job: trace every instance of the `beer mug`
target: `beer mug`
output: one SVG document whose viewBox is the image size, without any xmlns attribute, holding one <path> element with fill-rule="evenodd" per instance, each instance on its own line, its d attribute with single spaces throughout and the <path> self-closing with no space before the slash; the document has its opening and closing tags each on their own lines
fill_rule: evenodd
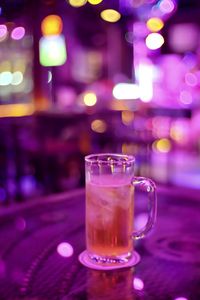
<svg viewBox="0 0 200 300">
<path fill-rule="evenodd" d="M 132 256 L 134 251 L 134 239 L 138 239 L 144 237 L 150 230 L 155 222 L 156 216 L 156 189 L 153 181 L 144 177 L 134 177 L 134 170 L 135 158 L 129 155 L 106 153 L 104 154 L 92 154 L 85 157 L 86 193 L 86 248 L 87 254 L 91 262 L 102 265 L 113 265 L 127 263 Z M 148 219 L 145 227 L 138 231 L 134 231 L 134 190 L 136 186 L 147 193 L 148 205 Z"/>
</svg>

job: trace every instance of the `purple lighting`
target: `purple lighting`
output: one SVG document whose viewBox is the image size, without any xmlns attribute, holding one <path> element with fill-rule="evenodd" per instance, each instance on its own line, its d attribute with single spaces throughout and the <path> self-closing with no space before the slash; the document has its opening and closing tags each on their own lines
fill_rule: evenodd
<svg viewBox="0 0 200 300">
<path fill-rule="evenodd" d="M 72 256 L 74 251 L 72 246 L 69 243 L 64 242 L 60 243 L 57 247 L 57 251 L 60 256 L 64 257 L 68 257 Z"/>
<path fill-rule="evenodd" d="M 198 80 L 195 74 L 191 73 L 186 73 L 185 76 L 185 81 L 187 85 L 192 86 L 192 87 L 197 86 L 198 82 Z"/>
<path fill-rule="evenodd" d="M 164 0 L 162 1 L 161 1 L 159 6 L 161 11 L 164 13 L 169 13 L 173 12 L 174 9 L 175 11 L 175 6 L 176 8 L 174 1 L 170 0 Z"/>
<path fill-rule="evenodd" d="M 173 300 L 188 300 L 188 298 L 184 297 L 178 297 Z"/>
<path fill-rule="evenodd" d="M 23 38 L 25 34 L 25 30 L 24 27 L 18 27 L 14 28 L 11 34 L 11 38 L 15 40 L 19 40 Z"/>
<path fill-rule="evenodd" d="M 7 33 L 7 29 L 6 25 L 0 25 L 0 40 L 4 39 L 6 37 Z"/>
<path fill-rule="evenodd" d="M 144 286 L 144 285 L 143 281 L 139 278 L 135 277 L 133 281 L 133 285 L 135 290 L 141 290 L 139 291 L 143 290 Z"/>
</svg>

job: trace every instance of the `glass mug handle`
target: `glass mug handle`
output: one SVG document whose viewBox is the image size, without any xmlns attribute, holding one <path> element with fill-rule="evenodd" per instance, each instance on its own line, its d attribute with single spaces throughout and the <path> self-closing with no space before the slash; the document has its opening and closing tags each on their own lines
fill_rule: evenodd
<svg viewBox="0 0 200 300">
<path fill-rule="evenodd" d="M 134 177 L 131 182 L 131 184 L 135 187 L 139 187 L 140 190 L 144 192 L 147 192 L 148 196 L 148 219 L 146 224 L 143 228 L 138 230 L 138 231 L 133 232 L 132 237 L 134 239 L 139 239 L 144 237 L 152 228 L 155 222 L 157 213 L 157 203 L 156 188 L 155 183 L 151 180 L 147 178 L 143 177 Z"/>
</svg>

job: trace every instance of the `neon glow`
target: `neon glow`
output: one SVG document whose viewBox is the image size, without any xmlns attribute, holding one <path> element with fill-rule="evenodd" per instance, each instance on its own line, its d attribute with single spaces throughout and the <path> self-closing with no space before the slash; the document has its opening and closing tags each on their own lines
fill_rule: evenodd
<svg viewBox="0 0 200 300">
<path fill-rule="evenodd" d="M 107 10 L 103 10 L 100 15 L 103 20 L 109 22 L 113 23 L 118 21 L 121 17 L 121 15 L 118 11 L 111 9 L 105 9 Z"/>
<path fill-rule="evenodd" d="M 0 41 L 3 41 L 7 36 L 7 31 L 8 33 L 6 25 L 0 25 Z"/>
<path fill-rule="evenodd" d="M 164 26 L 164 25 L 163 21 L 159 18 L 153 17 L 155 18 L 150 18 L 147 22 L 146 24 L 148 29 L 151 31 L 156 32 L 161 30 Z"/>
<path fill-rule="evenodd" d="M 41 25 L 41 30 L 43 35 L 46 36 L 53 35 L 57 35 L 61 34 L 63 26 L 63 23 L 61 18 L 57 15 L 50 15 L 46 17 L 45 17 L 42 22 Z"/>
<path fill-rule="evenodd" d="M 178 297 L 173 300 L 188 300 L 188 298 L 184 297 Z"/>
<path fill-rule="evenodd" d="M 25 34 L 25 28 L 23 27 L 16 27 L 16 29 L 15 27 L 11 33 L 11 38 L 15 40 L 19 40 L 23 38 Z"/>
<path fill-rule="evenodd" d="M 113 89 L 113 95 L 116 99 L 120 100 L 124 100 L 137 99 L 140 97 L 139 89 L 138 85 L 129 83 L 119 83 L 115 85 Z"/>
<path fill-rule="evenodd" d="M 73 255 L 74 251 L 72 245 L 68 243 L 64 242 L 60 243 L 57 247 L 57 251 L 60 256 L 65 257 L 69 257 Z"/>
<path fill-rule="evenodd" d="M 102 2 L 104 0 L 88 0 L 89 3 L 93 5 L 96 5 Z"/>
<path fill-rule="evenodd" d="M 141 62 L 138 67 L 138 73 L 137 75 L 138 79 L 139 91 L 140 95 L 140 99 L 144 102 L 149 102 L 152 100 L 153 94 L 153 67 L 150 61 L 146 60 L 146 61 Z"/>
<path fill-rule="evenodd" d="M 74 7 L 79 7 L 84 6 L 87 2 L 87 0 L 69 0 L 69 4 Z"/>
<path fill-rule="evenodd" d="M 88 106 L 94 106 L 96 104 L 97 100 L 96 94 L 92 92 L 88 92 L 90 93 L 85 93 L 84 98 L 83 100 L 85 105 Z"/>
<path fill-rule="evenodd" d="M 41 65 L 46 66 L 56 66 L 63 65 L 66 61 L 67 57 L 65 41 L 64 37 L 61 35 L 59 35 L 54 36 L 49 36 L 40 38 L 39 47 L 40 61 Z"/>
<path fill-rule="evenodd" d="M 146 41 L 146 45 L 149 49 L 154 50 L 159 49 L 164 43 L 164 39 L 162 35 L 158 33 L 151 33 L 147 36 Z"/>
</svg>

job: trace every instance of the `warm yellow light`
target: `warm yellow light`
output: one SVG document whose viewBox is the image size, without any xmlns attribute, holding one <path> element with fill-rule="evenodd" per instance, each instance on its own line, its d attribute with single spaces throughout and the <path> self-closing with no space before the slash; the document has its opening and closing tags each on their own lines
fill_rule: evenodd
<svg viewBox="0 0 200 300">
<path fill-rule="evenodd" d="M 11 67 L 12 69 L 11 62 L 12 61 L 6 60 L 4 61 L 2 61 L 0 65 L 0 72 L 7 72 L 5 71 L 10 72 L 11 72 Z"/>
<path fill-rule="evenodd" d="M 106 131 L 107 127 L 106 122 L 103 120 L 97 119 L 93 121 L 92 121 L 91 125 L 91 129 L 95 132 L 100 133 L 104 133 Z"/>
<path fill-rule="evenodd" d="M 116 111 L 120 111 L 127 110 L 129 109 L 128 105 L 124 102 L 126 101 L 116 100 L 118 101 L 114 100 L 110 103 L 112 104 L 110 105 L 112 110 Z"/>
<path fill-rule="evenodd" d="M 92 92 L 88 92 L 90 93 L 85 93 L 84 98 L 83 100 L 85 105 L 90 106 L 94 106 L 96 104 L 97 100 L 96 94 Z"/>
<path fill-rule="evenodd" d="M 155 152 L 155 150 L 163 153 L 168 153 L 171 149 L 171 143 L 169 139 L 163 138 L 164 139 L 157 140 L 153 143 L 152 147 Z"/>
<path fill-rule="evenodd" d="M 104 0 L 88 0 L 89 3 L 93 5 L 96 5 L 102 2 Z"/>
<path fill-rule="evenodd" d="M 111 9 L 105 9 L 107 10 L 103 10 L 100 15 L 101 15 L 101 18 L 106 21 L 109 22 L 113 23 L 118 21 L 121 17 L 121 15 L 118 11 Z"/>
<path fill-rule="evenodd" d="M 28 115 L 32 115 L 34 113 L 35 109 L 33 104 L 32 103 L 30 104 L 15 104 L 5 105 L 1 105 L 0 113 L 0 117 L 19 117 Z"/>
<path fill-rule="evenodd" d="M 130 143 L 123 143 L 122 146 L 122 153 L 125 154 L 130 154 L 137 153 L 138 149 L 138 146 L 136 144 Z"/>
<path fill-rule="evenodd" d="M 134 117 L 134 113 L 132 111 L 126 110 L 124 111 L 122 111 L 122 117 L 121 115 L 122 119 L 122 123 L 125 125 L 128 125 L 133 121 Z"/>
<path fill-rule="evenodd" d="M 69 4 L 74 7 L 79 7 L 84 6 L 87 2 L 87 0 L 69 0 Z"/>
<path fill-rule="evenodd" d="M 45 36 L 54 35 L 58 35 L 62 32 L 63 24 L 62 19 L 57 15 L 50 15 L 46 17 L 45 17 L 42 22 L 41 25 L 41 30 L 43 35 Z"/>
<path fill-rule="evenodd" d="M 146 24 L 148 29 L 153 32 L 157 32 L 161 30 L 164 26 L 164 25 L 163 21 L 159 18 L 153 17 L 154 18 L 150 18 L 147 22 Z"/>
<path fill-rule="evenodd" d="M 183 142 L 185 139 L 185 135 L 182 127 L 178 124 L 175 124 L 171 127 L 170 132 L 170 137 L 177 142 Z"/>
</svg>

